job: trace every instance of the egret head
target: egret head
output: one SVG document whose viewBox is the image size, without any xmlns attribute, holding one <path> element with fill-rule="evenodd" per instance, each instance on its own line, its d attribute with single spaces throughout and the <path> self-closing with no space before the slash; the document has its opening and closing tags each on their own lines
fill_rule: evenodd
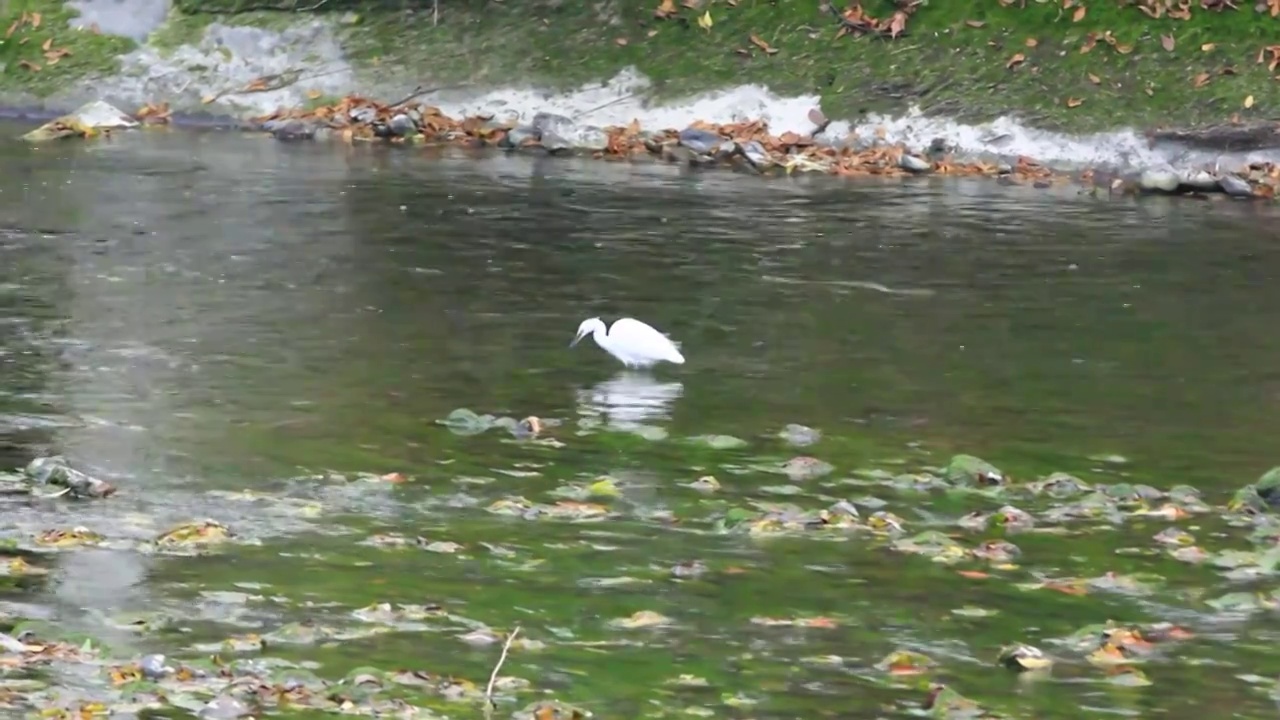
<svg viewBox="0 0 1280 720">
<path fill-rule="evenodd" d="M 585 320 L 580 324 L 575 337 L 569 347 L 575 346 L 579 341 L 592 332 L 598 329 L 604 329 L 604 323 L 597 317 L 593 317 Z"/>
</svg>

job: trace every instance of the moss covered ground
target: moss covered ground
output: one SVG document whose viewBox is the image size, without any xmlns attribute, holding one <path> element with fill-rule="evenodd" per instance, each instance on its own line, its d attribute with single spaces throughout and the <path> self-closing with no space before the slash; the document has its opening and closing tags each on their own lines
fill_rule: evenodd
<svg viewBox="0 0 1280 720">
<path fill-rule="evenodd" d="M 563 88 L 606 78 L 631 65 L 655 80 L 655 96 L 671 97 L 736 83 L 764 83 L 780 93 L 818 93 L 828 115 L 844 117 L 916 107 L 976 121 L 1012 112 L 1039 126 L 1088 132 L 1118 125 L 1190 125 L 1270 118 L 1280 106 L 1280 83 L 1270 61 L 1280 57 L 1280 22 L 1266 3 L 1216 10 L 1182 0 L 956 0 L 915 2 L 879 0 L 833 6 L 810 0 L 691 0 L 682 4 L 658 0 L 548 1 L 442 1 L 437 14 L 427 3 L 360 5 L 335 0 L 312 11 L 343 10 L 346 47 L 365 66 L 371 82 L 394 69 L 431 83 L 535 81 Z M 44 26 L 20 30 L 25 44 L 0 44 L 0 85 L 39 87 L 110 64 L 110 54 L 127 49 L 128 41 L 64 29 L 70 13 L 51 0 L 9 0 L 6 24 L 34 10 L 44 12 Z M 162 46 L 191 41 L 213 19 L 267 26 L 296 18 L 300 13 L 268 10 L 236 0 L 183 0 L 173 21 L 152 40 Z M 43 61 L 43 42 L 49 38 L 74 50 L 52 67 Z M 871 23 L 882 32 L 858 32 Z M 34 72 L 23 61 L 43 66 Z M 901 10 L 900 28 L 892 19 Z"/>
</svg>

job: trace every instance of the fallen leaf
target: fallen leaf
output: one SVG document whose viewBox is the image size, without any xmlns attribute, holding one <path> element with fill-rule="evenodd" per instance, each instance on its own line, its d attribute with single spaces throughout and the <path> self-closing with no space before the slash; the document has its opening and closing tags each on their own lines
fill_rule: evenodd
<svg viewBox="0 0 1280 720">
<path fill-rule="evenodd" d="M 655 11 L 655 18 L 664 19 L 676 15 L 678 11 L 673 0 L 662 0 L 661 4 Z"/>
<path fill-rule="evenodd" d="M 1029 48 L 1035 48 L 1038 44 L 1038 40 L 1035 38 L 1030 38 L 1030 37 L 1025 40 L 1025 46 Z"/>
<path fill-rule="evenodd" d="M 1213 51 L 1216 47 L 1216 43 L 1203 43 L 1200 48 L 1202 52 L 1209 52 Z"/>
<path fill-rule="evenodd" d="M 40 71 L 41 66 L 27 60 L 22 60 L 18 62 L 18 66 L 23 67 L 31 71 L 36 72 Z"/>
<path fill-rule="evenodd" d="M 966 20 L 965 23 L 968 26 L 974 28 L 980 28 L 986 25 L 985 21 L 976 20 Z"/>
<path fill-rule="evenodd" d="M 1091 83 L 1095 85 L 1100 85 L 1101 81 L 1100 77 L 1094 74 L 1088 73 L 1088 78 Z"/>
<path fill-rule="evenodd" d="M 628 40 L 624 37 L 617 37 L 614 42 L 619 46 L 624 47 L 628 45 Z"/>
<path fill-rule="evenodd" d="M 1084 19 L 1088 8 L 1082 5 L 1077 8 L 1073 14 L 1072 18 L 1073 22 L 1079 22 Z"/>
<path fill-rule="evenodd" d="M 709 10 L 697 19 L 697 24 L 709 33 L 714 23 Z"/>
<path fill-rule="evenodd" d="M 1113 46 L 1118 53 L 1126 55 L 1133 51 L 1133 45 L 1127 45 L 1117 44 Z"/>
<path fill-rule="evenodd" d="M 1165 34 L 1161 38 L 1161 43 L 1163 48 L 1168 52 L 1172 52 L 1175 48 L 1175 40 L 1173 36 Z"/>
<path fill-rule="evenodd" d="M 51 37 L 45 40 L 41 47 L 43 51 L 47 51 L 52 47 L 53 38 Z"/>
<path fill-rule="evenodd" d="M 971 579 L 986 579 L 990 577 L 990 574 L 982 571 L 972 570 L 961 570 L 956 572 L 963 577 Z"/>
<path fill-rule="evenodd" d="M 307 91 L 306 95 L 309 99 L 314 100 L 319 99 L 324 94 L 319 90 L 314 88 Z"/>
<path fill-rule="evenodd" d="M 1082 44 L 1079 51 L 1082 55 L 1088 53 L 1097 45 L 1097 36 L 1091 32 Z"/>
<path fill-rule="evenodd" d="M 212 103 L 217 100 L 217 95 L 208 95 L 201 98 L 201 104 L 208 104 Z"/>
<path fill-rule="evenodd" d="M 907 19 L 907 14 L 900 10 L 894 13 L 889 23 L 888 29 L 890 33 L 890 37 L 896 39 L 904 31 Z"/>
<path fill-rule="evenodd" d="M 757 35 L 752 34 L 749 39 L 752 44 L 764 52 L 768 55 L 776 54 L 778 50 L 772 47 L 764 40 Z"/>
<path fill-rule="evenodd" d="M 1011 69 L 1025 62 L 1026 58 L 1022 53 L 1016 53 L 1006 62 L 1006 68 Z"/>
<path fill-rule="evenodd" d="M 38 29 L 40 26 L 42 21 L 42 17 L 41 13 L 37 12 L 33 12 L 30 17 L 30 24 L 33 29 Z"/>
<path fill-rule="evenodd" d="M 1244 99 L 1243 106 L 1246 110 L 1252 108 L 1254 104 L 1254 98 L 1251 94 Z"/>
<path fill-rule="evenodd" d="M 1193 85 L 1195 88 L 1199 88 L 1203 87 L 1209 83 L 1211 77 L 1209 73 L 1203 72 L 1196 75 L 1193 79 Z"/>
<path fill-rule="evenodd" d="M 1083 100 L 1078 98 L 1070 97 L 1065 101 L 1066 108 L 1074 108 L 1078 107 L 1083 104 Z"/>
<path fill-rule="evenodd" d="M 658 33 L 658 29 L 651 29 L 645 34 L 650 38 L 655 37 Z"/>
<path fill-rule="evenodd" d="M 5 35 L 6 40 L 13 35 L 19 27 L 20 23 L 18 20 L 15 20 L 9 27 Z"/>
</svg>

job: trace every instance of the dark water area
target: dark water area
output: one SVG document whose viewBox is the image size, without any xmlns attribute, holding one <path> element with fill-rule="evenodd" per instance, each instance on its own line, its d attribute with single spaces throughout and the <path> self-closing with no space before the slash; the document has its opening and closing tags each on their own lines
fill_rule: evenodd
<svg viewBox="0 0 1280 720">
<path fill-rule="evenodd" d="M 551 696 L 603 716 L 898 717 L 918 712 L 935 680 L 1008 717 L 1201 716 L 1229 702 L 1236 717 L 1271 717 L 1278 626 L 1268 606 L 1225 618 L 1205 600 L 1232 592 L 1268 593 L 1276 584 L 1267 567 L 1246 578 L 1221 574 L 1238 566 L 1179 562 L 1151 537 L 1174 524 L 1212 553 L 1249 550 L 1251 531 L 1216 511 L 1171 523 L 1143 516 L 1081 526 L 1038 519 L 1038 533 L 971 532 L 954 525 L 961 514 L 1013 504 L 1041 517 L 1053 503 L 913 491 L 857 480 L 945 465 L 957 452 L 982 456 L 1020 484 L 1062 470 L 1089 482 L 1192 486 L 1213 509 L 1280 460 L 1273 440 L 1280 429 L 1280 211 L 1268 205 L 1219 201 L 1095 198 L 1060 189 L 935 180 L 857 184 L 802 178 L 760 179 L 600 161 L 284 143 L 239 134 L 153 131 L 39 147 L 0 139 L 0 460 L 13 468 L 54 452 L 90 466 L 121 488 L 108 500 L 11 502 L 0 534 L 21 543 L 48 529 L 85 526 L 108 540 L 41 559 L 50 575 L 2 592 L 7 616 L 43 618 L 107 640 L 123 664 L 149 651 L 194 663 L 225 637 L 352 625 L 352 611 L 378 602 L 439 604 L 472 624 L 300 639 L 261 652 L 311 666 L 330 682 L 359 667 L 427 671 L 476 683 L 415 704 L 452 717 L 480 717 L 481 695 L 507 630 L 522 627 L 503 672 L 529 682 L 500 690 L 499 716 Z M 978 581 L 937 558 L 893 551 L 896 535 L 746 534 L 725 526 L 730 509 L 775 502 L 811 510 L 852 499 L 866 518 L 884 505 L 912 535 L 938 529 L 972 547 L 993 536 L 1017 544 L 1021 556 Z M 1196 637 L 1138 662 L 1151 685 L 1115 681 L 1115 666 L 1051 642 L 1105 621 L 1179 623 Z M 687 364 L 629 372 L 589 341 L 567 348 L 581 319 L 639 317 L 681 341 Z M 226 524 L 237 538 L 194 558 L 138 550 L 169 525 L 206 518 Z M 609 476 L 617 491 L 580 499 L 608 509 L 608 518 L 503 516 L 491 504 L 507 496 L 547 504 Z M 482 414 L 551 420 L 539 441 L 519 440 L 501 428 L 462 436 L 434 422 L 461 406 Z M 1074 594 L 1018 587 L 1040 577 L 1095 577 L 1109 572 L 1144 578 L 1155 590 Z M 1002 644 L 1033 643 L 1057 658 L 1051 677 L 1030 683 L 994 663 Z M 809 455 L 835 466 L 826 477 L 794 481 L 760 466 Z M 875 664 L 903 648 L 927 654 L 937 665 L 919 673 L 885 672 Z M 817 445 L 789 449 L 776 435 L 790 422 L 822 430 Z M 313 473 L 402 473 L 410 482 L 347 481 Z M 105 680 L 82 691 L 114 708 L 127 693 Z M 666 617 L 626 629 L 608 623 L 646 609 Z M 714 448 L 689 437 L 733 435 L 745 446 Z M 166 631 L 147 632 L 120 618 L 165 618 Z M 825 618 L 811 627 L 762 623 L 763 618 Z M 701 494 L 685 485 L 714 474 L 721 491 Z M 709 572 L 694 576 L 671 568 L 697 559 Z"/>
</svg>

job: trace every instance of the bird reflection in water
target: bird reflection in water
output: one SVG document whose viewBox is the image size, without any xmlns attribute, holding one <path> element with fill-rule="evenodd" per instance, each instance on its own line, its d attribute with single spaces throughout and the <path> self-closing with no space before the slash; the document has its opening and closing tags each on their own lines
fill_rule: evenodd
<svg viewBox="0 0 1280 720">
<path fill-rule="evenodd" d="M 643 372 L 623 371 L 612 378 L 586 389 L 577 391 L 578 412 L 580 416 L 597 420 L 606 427 L 622 430 L 633 430 L 642 426 L 657 424 L 670 418 L 673 404 L 683 395 L 683 384 L 679 382 L 661 382 L 651 375 Z"/>
</svg>

